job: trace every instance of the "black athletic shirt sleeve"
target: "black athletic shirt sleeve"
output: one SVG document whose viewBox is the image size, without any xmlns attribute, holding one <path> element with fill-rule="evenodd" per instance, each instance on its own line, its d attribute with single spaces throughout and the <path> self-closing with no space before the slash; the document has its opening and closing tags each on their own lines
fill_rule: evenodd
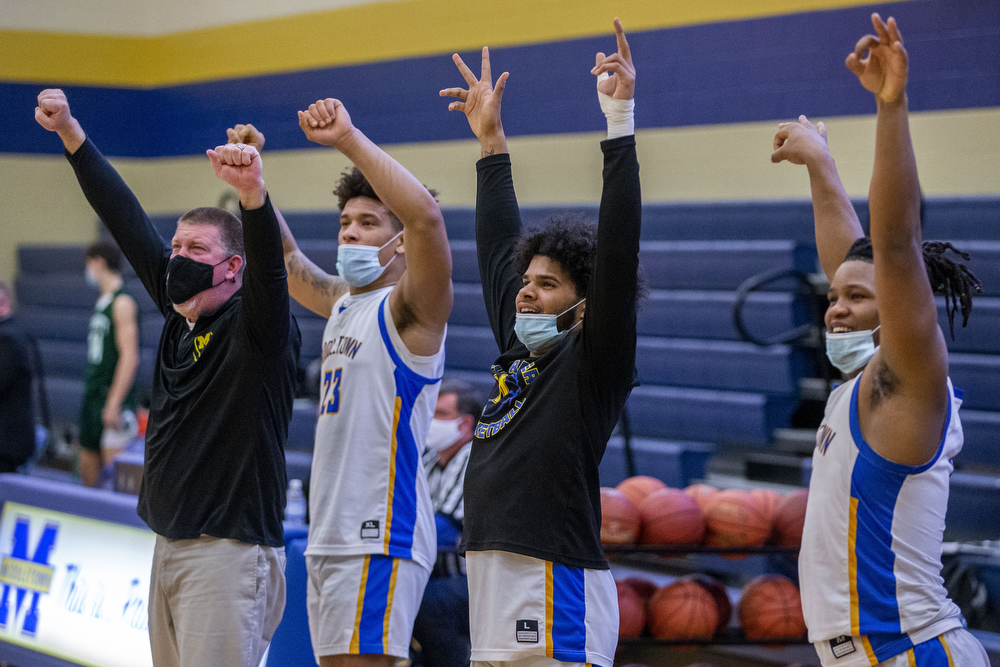
<svg viewBox="0 0 1000 667">
<path fill-rule="evenodd" d="M 65 153 L 73 168 L 82 190 L 91 206 L 107 227 L 164 317 L 172 311 L 172 306 L 166 295 L 165 277 L 171 248 L 157 232 L 135 196 L 118 173 L 100 152 L 88 137 L 74 154 Z"/>
<path fill-rule="evenodd" d="M 283 348 L 288 339 L 290 329 L 288 288 L 279 223 L 268 195 L 264 205 L 256 209 L 241 209 L 246 260 L 242 286 L 243 304 L 241 316 L 249 341 L 260 349 Z"/>
<path fill-rule="evenodd" d="M 641 225 L 641 195 L 635 137 L 631 135 L 602 142 L 604 156 L 603 191 L 599 215 L 597 248 L 588 287 L 586 307 L 582 333 L 587 367 L 591 368 L 602 384 L 611 379 L 613 387 L 627 385 L 634 376 L 636 341 L 636 301 L 638 285 L 638 259 Z"/>
<path fill-rule="evenodd" d="M 513 251 L 521 231 L 521 219 L 513 183 L 509 153 L 483 157 L 477 164 L 476 242 L 479 266 L 486 308 L 491 326 L 501 353 L 505 353 L 516 345 L 523 347 L 514 333 L 516 315 L 515 296 L 521 288 L 521 276 L 515 272 L 512 261 Z"/>
</svg>

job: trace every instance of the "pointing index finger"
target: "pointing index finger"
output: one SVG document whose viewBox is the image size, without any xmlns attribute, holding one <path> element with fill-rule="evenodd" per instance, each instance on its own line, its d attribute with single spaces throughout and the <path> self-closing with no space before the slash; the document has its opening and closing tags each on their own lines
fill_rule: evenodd
<svg viewBox="0 0 1000 667">
<path fill-rule="evenodd" d="M 618 53 L 627 60 L 631 60 L 630 48 L 621 23 L 617 17 L 614 21 L 614 25 L 618 49 Z"/>
</svg>

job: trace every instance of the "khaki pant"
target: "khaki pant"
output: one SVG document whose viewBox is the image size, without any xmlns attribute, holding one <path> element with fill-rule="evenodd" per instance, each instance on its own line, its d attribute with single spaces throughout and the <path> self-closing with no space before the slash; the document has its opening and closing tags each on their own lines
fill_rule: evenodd
<svg viewBox="0 0 1000 667">
<path fill-rule="evenodd" d="M 154 667 L 257 667 L 281 619 L 285 605 L 284 548 L 266 547 L 202 535 L 199 539 L 171 540 L 157 535 L 150 581 L 149 610 L 149 634 Z"/>
</svg>

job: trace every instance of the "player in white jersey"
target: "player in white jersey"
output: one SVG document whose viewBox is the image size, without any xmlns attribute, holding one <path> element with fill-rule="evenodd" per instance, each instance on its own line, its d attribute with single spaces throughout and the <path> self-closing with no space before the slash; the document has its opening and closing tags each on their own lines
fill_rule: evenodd
<svg viewBox="0 0 1000 667">
<path fill-rule="evenodd" d="M 948 352 L 938 323 L 934 293 L 945 295 L 951 327 L 959 304 L 966 322 L 978 283 L 965 266 L 944 256 L 951 244 L 921 242 L 920 193 L 908 124 L 906 87 L 908 62 L 897 25 L 892 17 L 885 24 L 877 14 L 871 17 L 877 34 L 863 37 L 845 63 L 877 100 L 875 163 L 870 192 L 870 239 L 864 235 L 826 146 L 825 129 L 804 119 L 780 125 L 772 160 L 808 165 L 812 186 L 817 244 L 821 263 L 830 281 L 829 306 L 825 316 L 828 357 L 849 379 L 831 394 L 818 432 L 799 565 L 803 609 L 810 637 L 824 666 L 851 667 L 869 665 L 985 667 L 989 662 L 983 648 L 965 629 L 959 608 L 948 599 L 941 575 L 941 549 L 952 461 L 964 441 L 958 411 L 962 399 L 948 378 Z"/>
<path fill-rule="evenodd" d="M 348 665 L 390 665 L 408 653 L 412 627 L 436 553 L 434 517 L 421 460 L 423 444 L 434 410 L 444 363 L 444 337 L 452 303 L 451 258 L 443 217 L 433 195 L 410 173 L 355 128 L 341 101 L 327 98 L 298 113 L 300 125 L 309 140 L 336 148 L 357 167 L 343 176 L 336 190 L 341 208 L 337 276 L 327 274 L 304 256 L 282 220 L 282 231 L 290 293 L 299 303 L 329 319 L 323 336 L 321 402 L 310 484 L 310 530 L 306 556 L 309 575 L 308 608 L 313 650 L 321 667 Z"/>
</svg>

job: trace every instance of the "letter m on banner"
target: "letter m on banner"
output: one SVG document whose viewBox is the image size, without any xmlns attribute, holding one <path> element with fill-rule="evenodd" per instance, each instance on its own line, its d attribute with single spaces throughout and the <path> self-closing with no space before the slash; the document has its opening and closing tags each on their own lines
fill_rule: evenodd
<svg viewBox="0 0 1000 667">
<path fill-rule="evenodd" d="M 0 599 L 0 628 L 8 629 L 21 614 L 21 609 L 28 593 L 32 595 L 31 603 L 24 617 L 21 633 L 27 636 L 35 636 L 38 623 L 38 606 L 40 595 L 49 592 L 52 580 L 53 569 L 49 564 L 50 553 L 54 546 L 59 526 L 55 523 L 47 523 L 33 551 L 29 554 L 29 540 L 30 518 L 22 516 L 18 516 L 15 523 L 12 550 L 9 556 L 4 556 L 0 562 L 0 584 L 4 585 Z M 15 589 L 15 609 L 12 617 L 10 606 L 11 588 Z"/>
</svg>

